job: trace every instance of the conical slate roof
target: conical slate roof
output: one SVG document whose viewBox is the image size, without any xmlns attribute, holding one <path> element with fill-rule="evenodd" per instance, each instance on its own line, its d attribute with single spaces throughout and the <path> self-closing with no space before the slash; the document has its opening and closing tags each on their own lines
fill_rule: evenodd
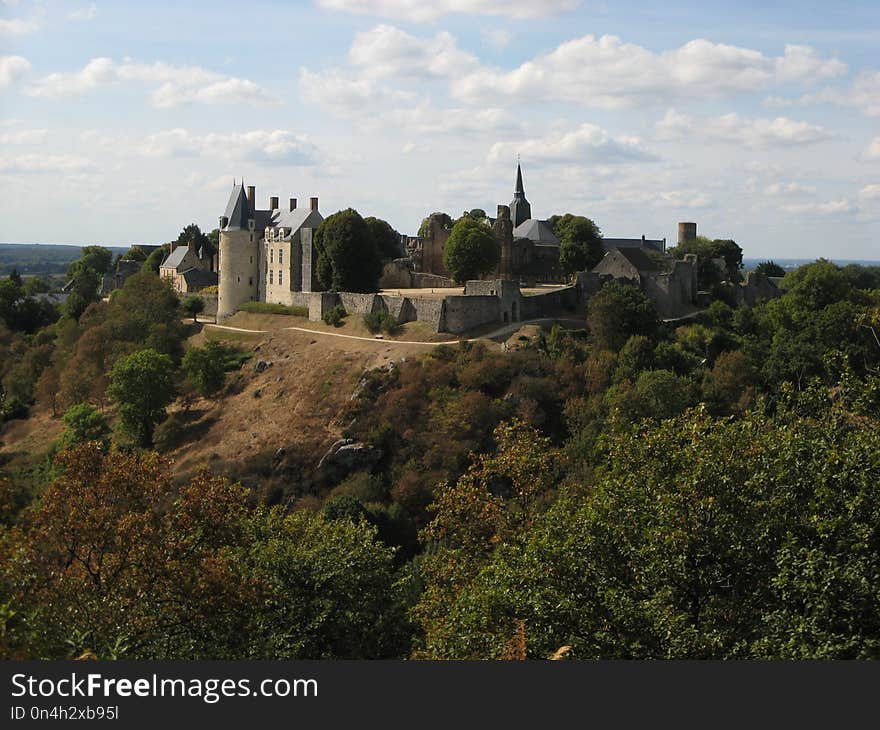
<svg viewBox="0 0 880 730">
<path fill-rule="evenodd" d="M 225 228 L 228 230 L 233 229 L 248 229 L 248 219 L 253 218 L 253 212 L 251 211 L 243 183 L 234 186 L 228 202 L 224 215 L 228 220 Z"/>
</svg>

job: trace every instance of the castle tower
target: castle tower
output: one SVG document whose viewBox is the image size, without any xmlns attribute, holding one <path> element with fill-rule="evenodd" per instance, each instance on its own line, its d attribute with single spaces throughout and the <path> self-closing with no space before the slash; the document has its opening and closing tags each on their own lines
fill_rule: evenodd
<svg viewBox="0 0 880 730">
<path fill-rule="evenodd" d="M 522 178 L 521 168 L 518 161 L 516 182 L 513 200 L 510 205 L 511 217 L 514 229 L 527 220 L 531 219 L 531 210 L 530 205 L 525 196 Z"/>
<path fill-rule="evenodd" d="M 255 211 L 249 199 L 254 197 L 252 185 L 247 191 L 251 194 L 246 196 L 244 184 L 234 186 L 224 214 L 220 219 L 218 304 L 218 319 L 229 316 L 239 309 L 242 303 L 258 299 L 259 269 L 259 251 L 258 242 L 261 236 L 255 229 Z"/>
<path fill-rule="evenodd" d="M 498 277 L 502 279 L 513 279 L 513 227 L 510 209 L 507 205 L 497 205 L 497 216 L 492 229 L 500 248 L 500 259 L 498 269 Z"/>
<path fill-rule="evenodd" d="M 697 236 L 697 224 L 694 222 L 678 222 L 678 244 L 681 245 L 687 241 L 695 239 Z"/>
</svg>

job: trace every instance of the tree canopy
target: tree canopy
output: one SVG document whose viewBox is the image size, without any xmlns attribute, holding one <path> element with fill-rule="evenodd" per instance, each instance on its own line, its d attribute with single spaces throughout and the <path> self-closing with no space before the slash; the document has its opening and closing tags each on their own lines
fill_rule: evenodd
<svg viewBox="0 0 880 730">
<path fill-rule="evenodd" d="M 451 230 L 454 224 L 453 218 L 444 212 L 434 212 L 427 216 L 423 219 L 418 230 L 418 236 L 423 238 L 427 236 L 430 223 L 432 219 L 436 220 L 444 230 Z"/>
<path fill-rule="evenodd" d="M 350 208 L 331 215 L 324 219 L 315 233 L 314 246 L 317 253 L 316 276 L 320 289 L 357 292 L 377 292 L 379 278 L 381 274 L 381 257 L 369 227 L 356 210 Z"/>
<path fill-rule="evenodd" d="M 443 260 L 445 266 L 455 281 L 461 283 L 471 279 L 478 279 L 494 270 L 498 265 L 500 258 L 500 247 L 491 229 L 470 217 L 462 217 L 453 227 L 444 249 Z"/>
<path fill-rule="evenodd" d="M 371 235 L 376 249 L 382 259 L 393 259 L 403 256 L 401 248 L 400 235 L 387 221 L 370 216 L 365 218 L 364 220 Z"/>
<path fill-rule="evenodd" d="M 151 349 L 143 349 L 124 357 L 117 361 L 110 373 L 110 381 L 106 392 L 116 402 L 121 428 L 137 445 L 147 447 L 151 446 L 154 428 L 165 416 L 165 408 L 173 400 L 174 392 L 172 379 L 173 365 L 172 359 Z"/>
</svg>

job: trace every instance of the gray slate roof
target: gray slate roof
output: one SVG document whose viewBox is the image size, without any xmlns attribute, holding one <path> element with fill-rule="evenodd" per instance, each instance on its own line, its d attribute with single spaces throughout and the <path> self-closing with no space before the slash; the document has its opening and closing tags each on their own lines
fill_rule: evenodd
<svg viewBox="0 0 880 730">
<path fill-rule="evenodd" d="M 209 286 L 213 286 L 218 284 L 218 273 L 194 268 L 186 271 L 182 275 L 187 285 L 187 289 L 191 291 L 196 291 Z"/>
<path fill-rule="evenodd" d="M 666 268 L 656 257 L 649 254 L 644 250 L 640 248 L 621 248 L 616 251 L 633 265 L 639 272 L 646 271 L 659 271 Z"/>
<path fill-rule="evenodd" d="M 546 222 L 536 219 L 528 219 L 515 228 L 513 232 L 514 238 L 524 238 L 538 243 L 559 245 L 559 240 L 550 227 Z"/>
<path fill-rule="evenodd" d="M 188 251 L 188 246 L 178 246 L 175 250 L 171 252 L 165 260 L 161 263 L 160 268 L 173 268 L 177 271 Z"/>
<path fill-rule="evenodd" d="M 633 238 L 603 238 L 603 248 L 607 251 L 626 248 L 648 248 L 663 253 L 665 241 L 660 240 Z"/>
<path fill-rule="evenodd" d="M 246 230 L 248 227 L 248 220 L 252 217 L 249 202 L 247 198 L 243 184 L 238 184 L 234 186 L 223 216 L 229 219 L 225 229 L 242 229 Z"/>
</svg>

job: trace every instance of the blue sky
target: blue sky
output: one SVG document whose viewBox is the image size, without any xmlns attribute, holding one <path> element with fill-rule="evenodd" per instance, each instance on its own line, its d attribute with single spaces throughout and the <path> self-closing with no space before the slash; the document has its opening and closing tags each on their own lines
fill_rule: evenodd
<svg viewBox="0 0 880 730">
<path fill-rule="evenodd" d="M 256 185 L 258 199 L 319 196 L 324 215 L 349 206 L 386 219 L 402 232 L 414 233 L 422 217 L 435 209 L 454 214 L 477 206 L 491 212 L 511 198 L 517 154 L 521 155 L 527 195 L 537 218 L 570 211 L 592 217 L 608 236 L 674 239 L 677 220 L 695 220 L 704 235 L 736 239 L 751 257 L 880 258 L 880 6 L 875 2 L 597 2 L 570 0 L 318 0 L 312 2 L 116 2 L 0 0 L 0 241 L 122 244 L 171 240 L 190 221 L 215 228 L 234 178 Z"/>
</svg>

